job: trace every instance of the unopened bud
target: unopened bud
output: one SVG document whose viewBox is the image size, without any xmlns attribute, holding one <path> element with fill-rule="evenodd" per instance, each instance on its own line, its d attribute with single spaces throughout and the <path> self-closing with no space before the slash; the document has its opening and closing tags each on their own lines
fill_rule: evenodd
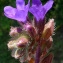
<svg viewBox="0 0 63 63">
<path fill-rule="evenodd" d="M 53 40 L 51 36 L 48 40 L 46 45 L 48 49 L 52 46 L 52 45 Z"/>
<path fill-rule="evenodd" d="M 20 37 L 18 40 L 17 46 L 19 47 L 23 47 L 27 45 L 29 41 L 28 38 L 27 38 L 23 36 L 24 37 Z"/>
<path fill-rule="evenodd" d="M 10 41 L 9 42 L 7 45 L 9 49 L 17 48 L 26 46 L 28 44 L 29 40 L 29 38 L 28 37 L 24 35 L 25 36 L 20 36 L 16 38 L 15 38 Z"/>
<path fill-rule="evenodd" d="M 49 53 L 49 54 L 42 59 L 43 58 L 41 58 L 39 63 L 52 63 L 53 58 L 53 54 L 51 53 Z"/>
<path fill-rule="evenodd" d="M 54 30 L 55 22 L 54 24 L 54 19 L 50 19 L 48 23 L 46 24 L 45 25 L 42 35 L 43 38 L 46 39 L 47 39 L 53 34 Z"/>
<path fill-rule="evenodd" d="M 34 37 L 36 34 L 36 30 L 35 29 L 31 24 L 27 23 L 28 24 L 24 25 L 24 30 L 26 30 L 30 35 L 30 36 Z"/>
<path fill-rule="evenodd" d="M 16 36 L 20 33 L 18 32 L 21 32 L 21 28 L 15 27 L 11 27 L 9 35 L 12 37 Z"/>
<path fill-rule="evenodd" d="M 14 40 L 13 40 L 9 41 L 9 43 L 7 45 L 9 49 L 17 48 L 16 43 L 16 41 Z"/>
</svg>

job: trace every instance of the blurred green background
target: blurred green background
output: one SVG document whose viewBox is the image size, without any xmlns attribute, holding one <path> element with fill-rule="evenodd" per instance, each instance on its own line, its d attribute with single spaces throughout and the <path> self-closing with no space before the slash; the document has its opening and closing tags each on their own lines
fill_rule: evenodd
<svg viewBox="0 0 63 63">
<path fill-rule="evenodd" d="M 9 34 L 10 28 L 10 26 L 18 26 L 17 22 L 15 20 L 9 19 L 4 16 L 4 11 L 3 11 L 5 6 L 9 5 L 15 7 L 15 0 L 0 0 L 0 63 L 21 63 L 19 61 L 14 59 L 14 58 L 11 57 L 11 52 L 8 50 L 7 45 L 8 42 L 10 38 Z M 46 16 L 47 16 L 47 20 L 49 18 L 54 18 L 55 20 L 56 26 L 55 35 L 52 37 L 54 38 L 52 51 L 53 51 L 54 55 L 54 62 L 52 63 L 63 63 L 63 0 L 54 0 L 54 4 L 50 11 L 48 12 Z M 40 0 L 44 3 L 48 0 Z"/>
</svg>

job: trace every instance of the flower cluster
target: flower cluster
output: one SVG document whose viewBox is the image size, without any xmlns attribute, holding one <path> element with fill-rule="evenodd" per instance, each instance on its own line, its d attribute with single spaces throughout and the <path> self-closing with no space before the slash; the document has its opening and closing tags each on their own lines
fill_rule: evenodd
<svg viewBox="0 0 63 63">
<path fill-rule="evenodd" d="M 22 62 L 35 63 L 51 63 L 53 56 L 54 55 L 50 52 L 49 54 L 49 51 L 52 45 L 53 40 L 52 36 L 54 31 L 54 25 L 55 27 L 54 19 L 48 19 L 50 20 L 46 23 L 45 17 L 46 13 L 50 10 L 52 6 L 54 1 L 52 0 L 46 1 L 48 2 L 44 5 L 43 6 L 40 0 L 32 0 L 32 5 L 30 5 L 30 0 L 28 0 L 27 6 L 26 4 L 25 6 L 25 1 L 23 0 L 16 0 L 16 8 L 14 8 L 10 6 L 6 6 L 4 9 L 4 15 L 9 18 L 16 20 L 18 21 L 21 26 L 17 27 L 11 27 L 9 35 L 11 36 L 11 39 L 7 45 L 10 50 L 12 50 L 12 57 L 15 57 L 15 59 L 19 59 L 21 63 Z M 30 20 L 28 16 L 28 12 L 29 12 L 34 16 L 33 20 Z"/>
</svg>

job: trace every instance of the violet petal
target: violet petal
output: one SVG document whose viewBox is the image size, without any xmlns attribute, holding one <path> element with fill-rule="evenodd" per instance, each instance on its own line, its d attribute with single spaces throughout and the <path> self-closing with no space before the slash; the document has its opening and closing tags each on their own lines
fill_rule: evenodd
<svg viewBox="0 0 63 63">
<path fill-rule="evenodd" d="M 16 0 L 16 6 L 18 10 L 24 10 L 25 4 L 24 0 Z"/>
<path fill-rule="evenodd" d="M 29 11 L 32 13 L 37 20 L 38 22 L 39 20 L 44 18 L 46 9 L 43 8 L 45 7 L 39 6 L 41 7 L 33 6 L 32 6 Z"/>
<path fill-rule="evenodd" d="M 41 1 L 39 0 L 32 0 L 32 5 L 40 5 L 41 3 Z"/>
<path fill-rule="evenodd" d="M 16 13 L 16 9 L 10 6 L 6 6 L 4 9 L 4 13 L 6 17 L 14 19 L 15 13 Z"/>
<path fill-rule="evenodd" d="M 29 12 L 33 14 L 37 21 L 41 20 L 39 19 L 44 19 L 45 15 L 50 9 L 52 6 L 54 1 L 52 0 L 50 0 L 44 5 L 39 4 L 37 7 L 37 3 L 34 1 L 36 0 L 32 1 L 32 5 L 29 10 Z"/>
<path fill-rule="evenodd" d="M 4 8 L 4 13 L 6 17 L 19 21 L 19 22 L 26 22 L 26 18 L 28 14 L 29 6 L 30 5 L 30 0 L 28 1 L 28 4 L 26 6 L 24 6 L 25 4 L 24 1 L 20 1 L 20 0 L 18 0 L 16 1 L 17 4 L 16 5 L 17 5 L 17 8 L 14 8 L 10 6 L 7 6 Z M 21 9 L 20 6 L 22 7 Z M 23 9 L 23 8 L 25 8 Z M 24 7 L 23 6 L 24 6 Z M 20 9 L 19 8 L 20 8 Z"/>
<path fill-rule="evenodd" d="M 6 17 L 17 20 L 22 22 L 23 20 L 23 23 L 26 19 L 26 15 L 27 15 L 25 11 L 23 10 L 21 10 L 21 11 L 14 8 L 10 6 L 6 6 L 4 9 L 4 12 L 6 13 L 4 13 Z"/>
<path fill-rule="evenodd" d="M 46 9 L 46 13 L 49 11 L 52 6 L 54 1 L 53 0 L 49 0 L 43 7 Z"/>
<path fill-rule="evenodd" d="M 26 20 L 26 18 L 27 14 L 25 10 L 21 10 L 20 12 L 20 10 L 16 10 L 15 19 L 16 20 L 20 22 L 25 22 Z"/>
<path fill-rule="evenodd" d="M 30 0 L 29 0 L 27 5 L 25 6 L 24 10 L 17 10 L 16 12 L 15 19 L 17 20 L 25 23 L 26 21 L 26 17 L 27 17 L 30 4 Z"/>
</svg>

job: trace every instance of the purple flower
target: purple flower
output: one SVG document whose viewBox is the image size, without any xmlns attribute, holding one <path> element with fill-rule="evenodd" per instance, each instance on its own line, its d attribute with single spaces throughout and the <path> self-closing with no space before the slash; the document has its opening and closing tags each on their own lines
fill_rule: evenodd
<svg viewBox="0 0 63 63">
<path fill-rule="evenodd" d="M 42 5 L 40 0 L 32 0 L 32 5 L 29 10 L 29 12 L 31 12 L 33 14 L 37 21 L 39 21 L 41 18 L 43 20 L 45 16 L 45 14 L 49 11 L 52 6 L 54 1 L 53 0 L 49 0 L 45 5 Z"/>
<path fill-rule="evenodd" d="M 16 8 L 10 7 L 12 6 L 7 6 L 4 8 L 4 12 L 5 16 L 9 18 L 14 19 L 20 22 L 26 22 L 26 18 L 28 14 L 29 7 L 30 3 L 30 0 L 29 0 L 27 5 L 26 6 L 24 0 L 16 0 Z"/>
</svg>

